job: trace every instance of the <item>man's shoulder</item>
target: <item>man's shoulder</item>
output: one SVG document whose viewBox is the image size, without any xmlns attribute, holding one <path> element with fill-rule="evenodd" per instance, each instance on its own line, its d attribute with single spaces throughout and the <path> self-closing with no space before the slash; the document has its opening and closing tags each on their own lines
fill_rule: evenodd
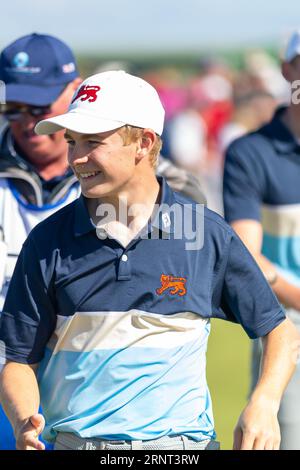
<svg viewBox="0 0 300 470">
<path fill-rule="evenodd" d="M 200 204 L 189 198 L 185 196 L 180 193 L 174 193 L 176 203 L 181 205 L 195 214 L 196 212 L 203 216 L 204 228 L 205 232 L 215 233 L 219 233 L 226 237 L 232 233 L 232 229 L 222 216 L 213 211 L 208 208 L 203 204 Z"/>
<path fill-rule="evenodd" d="M 233 231 L 232 227 L 228 224 L 222 216 L 211 210 L 205 207 L 204 212 L 204 221 L 206 229 L 210 231 L 210 232 L 217 233 L 221 234 L 223 237 L 227 238 L 231 236 L 233 232 Z"/>
<path fill-rule="evenodd" d="M 248 133 L 234 140 L 229 146 L 226 153 L 228 154 L 233 153 L 237 153 L 241 154 L 246 151 L 248 152 L 252 149 L 260 149 L 266 146 L 270 146 L 270 142 L 272 141 L 272 123 L 268 123 L 256 130 Z"/>
</svg>

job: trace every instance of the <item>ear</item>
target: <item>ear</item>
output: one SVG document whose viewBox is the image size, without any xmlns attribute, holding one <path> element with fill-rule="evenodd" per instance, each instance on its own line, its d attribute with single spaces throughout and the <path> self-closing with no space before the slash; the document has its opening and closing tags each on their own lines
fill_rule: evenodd
<svg viewBox="0 0 300 470">
<path fill-rule="evenodd" d="M 151 129 L 144 129 L 141 137 L 138 143 L 138 146 L 136 156 L 137 162 L 138 162 L 148 155 L 152 148 L 155 142 L 156 137 L 155 132 Z"/>
</svg>

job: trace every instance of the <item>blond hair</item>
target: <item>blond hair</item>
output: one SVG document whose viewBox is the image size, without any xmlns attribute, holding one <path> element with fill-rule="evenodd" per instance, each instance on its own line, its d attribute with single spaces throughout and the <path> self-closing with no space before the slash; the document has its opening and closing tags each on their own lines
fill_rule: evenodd
<svg viewBox="0 0 300 470">
<path fill-rule="evenodd" d="M 144 128 L 135 127 L 130 125 L 126 125 L 122 127 L 118 131 L 122 138 L 125 146 L 129 145 L 132 143 L 137 142 L 142 139 Z M 152 148 L 149 153 L 149 157 L 150 165 L 154 168 L 158 165 L 158 156 L 162 146 L 162 141 L 159 135 L 155 134 L 156 137 Z"/>
</svg>

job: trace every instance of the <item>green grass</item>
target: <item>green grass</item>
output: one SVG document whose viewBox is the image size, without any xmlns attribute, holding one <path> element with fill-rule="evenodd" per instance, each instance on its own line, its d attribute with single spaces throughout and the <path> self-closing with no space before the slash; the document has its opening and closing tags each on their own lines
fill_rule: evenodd
<svg viewBox="0 0 300 470">
<path fill-rule="evenodd" d="M 207 375 L 208 383 L 212 397 L 217 438 L 221 443 L 221 449 L 232 449 L 233 437 L 233 431 L 239 416 L 246 403 L 250 377 L 250 342 L 246 334 L 240 326 L 225 321 L 213 320 L 208 346 L 207 363 Z"/>
</svg>

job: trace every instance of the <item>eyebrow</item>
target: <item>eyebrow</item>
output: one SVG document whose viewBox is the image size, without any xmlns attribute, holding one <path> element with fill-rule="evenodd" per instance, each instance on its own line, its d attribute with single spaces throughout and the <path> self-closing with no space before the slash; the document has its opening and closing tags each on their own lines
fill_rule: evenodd
<svg viewBox="0 0 300 470">
<path fill-rule="evenodd" d="M 72 139 L 72 137 L 67 133 L 65 133 L 64 136 L 65 139 Z"/>
</svg>

